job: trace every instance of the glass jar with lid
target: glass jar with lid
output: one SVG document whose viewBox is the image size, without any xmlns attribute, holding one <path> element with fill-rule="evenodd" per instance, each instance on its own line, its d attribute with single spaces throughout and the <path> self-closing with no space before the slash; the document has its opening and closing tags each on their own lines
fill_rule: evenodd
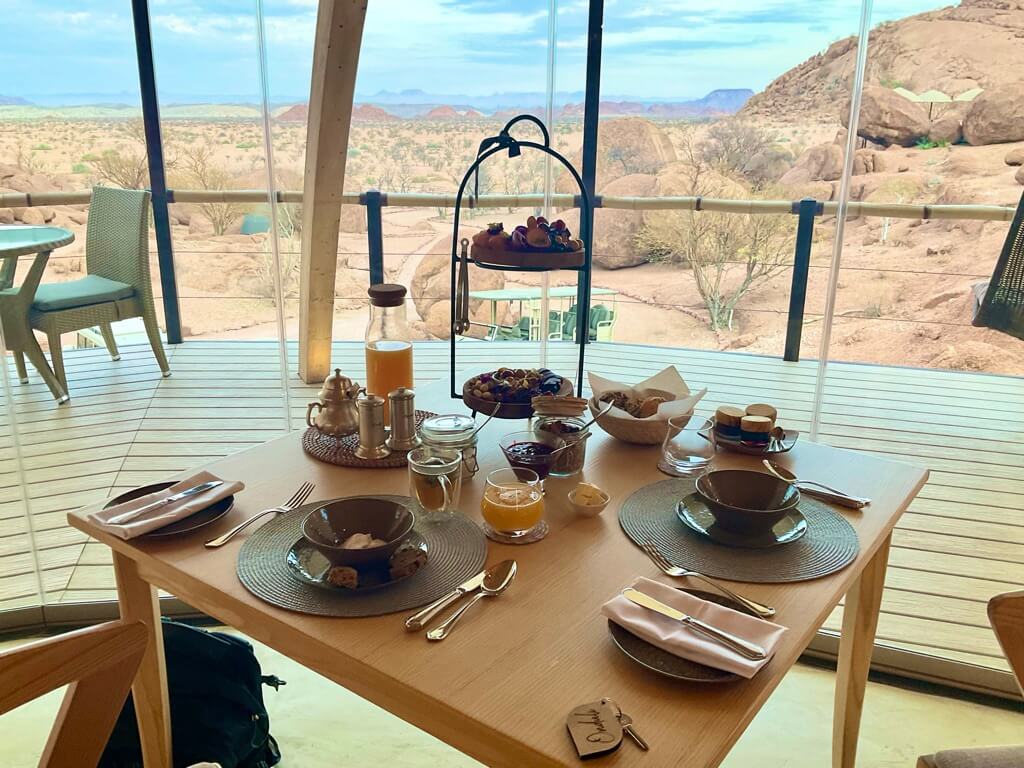
<svg viewBox="0 0 1024 768">
<path fill-rule="evenodd" d="M 370 300 L 370 316 L 365 334 L 366 392 L 381 396 L 385 402 L 384 416 L 386 424 L 390 424 L 390 416 L 388 398 L 389 393 L 402 387 L 413 388 L 413 357 L 411 331 L 407 321 L 405 301 L 406 289 L 403 285 L 382 283 L 369 286 L 368 293 Z"/>
<path fill-rule="evenodd" d="M 453 414 L 433 416 L 424 420 L 420 428 L 420 437 L 424 445 L 440 449 L 460 450 L 462 454 L 462 479 L 466 480 L 474 476 L 479 468 L 477 457 L 477 442 L 475 432 L 477 426 L 473 418 L 464 415 Z"/>
<path fill-rule="evenodd" d="M 554 460 L 549 475 L 556 477 L 566 477 L 574 475 L 582 471 L 585 461 L 586 442 L 590 435 L 586 420 L 583 416 L 536 416 L 533 422 L 533 432 L 545 432 L 561 438 L 567 445 Z"/>
</svg>

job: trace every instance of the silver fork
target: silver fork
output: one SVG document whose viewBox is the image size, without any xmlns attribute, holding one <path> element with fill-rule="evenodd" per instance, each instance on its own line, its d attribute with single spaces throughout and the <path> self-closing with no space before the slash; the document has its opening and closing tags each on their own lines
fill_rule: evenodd
<svg viewBox="0 0 1024 768">
<path fill-rule="evenodd" d="M 652 543 L 642 543 L 641 548 L 658 568 L 667 575 L 673 577 L 688 577 L 700 580 L 713 587 L 729 597 L 742 604 L 762 618 L 767 619 L 773 617 L 776 613 L 775 609 L 739 595 L 716 581 L 695 571 L 672 565 L 658 549 Z"/>
<path fill-rule="evenodd" d="M 264 510 L 253 515 L 225 533 L 218 537 L 205 542 L 205 548 L 217 548 L 225 544 L 238 533 L 257 520 L 269 514 L 278 514 L 291 511 L 304 503 L 315 487 L 312 482 L 304 482 L 291 498 L 282 505 Z"/>
</svg>

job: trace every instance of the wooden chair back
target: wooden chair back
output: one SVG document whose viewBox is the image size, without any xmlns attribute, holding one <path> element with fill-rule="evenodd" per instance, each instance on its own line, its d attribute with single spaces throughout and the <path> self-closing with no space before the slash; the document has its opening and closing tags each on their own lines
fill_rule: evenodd
<svg viewBox="0 0 1024 768">
<path fill-rule="evenodd" d="M 38 765 L 50 768 L 79 768 L 97 764 L 125 701 L 147 644 L 147 628 L 140 622 L 115 621 L 106 623 L 35 642 L 0 654 L 0 715 L 64 685 L 69 685 Z"/>
<path fill-rule="evenodd" d="M 989 619 L 1005 656 L 1016 678 L 1018 685 L 1024 695 L 1024 590 L 997 595 L 990 600 L 988 606 Z"/>
</svg>

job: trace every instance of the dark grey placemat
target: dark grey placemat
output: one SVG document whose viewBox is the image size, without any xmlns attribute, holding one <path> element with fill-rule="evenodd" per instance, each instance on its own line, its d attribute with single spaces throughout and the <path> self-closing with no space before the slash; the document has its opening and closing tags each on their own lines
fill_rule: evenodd
<svg viewBox="0 0 1024 768">
<path fill-rule="evenodd" d="M 276 606 L 307 614 L 342 617 L 367 617 L 403 611 L 425 605 L 440 597 L 482 569 L 487 555 L 487 541 L 482 531 L 475 523 L 458 514 L 444 523 L 417 523 L 415 528 L 426 540 L 429 559 L 427 565 L 412 577 L 397 583 L 391 588 L 361 593 L 339 589 L 335 591 L 303 584 L 289 570 L 286 560 L 288 549 L 302 536 L 301 525 L 307 514 L 324 502 L 306 505 L 266 523 L 248 538 L 239 551 L 237 573 L 242 584 L 258 597 Z M 383 495 L 382 498 L 409 504 L 408 497 Z"/>
<path fill-rule="evenodd" d="M 797 541 L 768 549 L 740 549 L 717 544 L 691 530 L 677 518 L 675 508 L 678 501 L 696 489 L 692 479 L 669 479 L 639 489 L 622 504 L 619 513 L 619 522 L 627 536 L 636 543 L 651 542 L 675 565 L 697 571 L 709 576 L 754 583 L 777 583 L 801 581 L 821 577 L 842 569 L 855 559 L 859 551 L 859 543 L 855 530 L 845 519 L 820 501 L 804 496 L 798 506 L 808 523 L 807 533 Z"/>
</svg>

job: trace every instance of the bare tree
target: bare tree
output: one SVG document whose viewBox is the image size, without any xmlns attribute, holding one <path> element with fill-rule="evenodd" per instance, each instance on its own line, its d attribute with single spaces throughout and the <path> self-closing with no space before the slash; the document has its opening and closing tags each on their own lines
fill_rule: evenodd
<svg viewBox="0 0 1024 768">
<path fill-rule="evenodd" d="M 767 133 L 755 125 L 735 118 L 719 120 L 709 128 L 705 139 L 700 146 L 702 158 L 715 167 L 730 173 L 740 173 L 752 156 L 770 147 L 771 140 Z"/>
<path fill-rule="evenodd" d="M 130 143 L 120 145 L 116 148 L 103 151 L 98 159 L 87 161 L 100 181 L 105 181 L 123 188 L 142 189 L 149 187 L 148 160 L 142 121 L 131 121 L 124 125 L 124 131 Z"/>
<path fill-rule="evenodd" d="M 228 190 L 231 179 L 230 174 L 214 160 L 212 148 L 203 143 L 195 143 L 181 147 L 180 160 L 181 169 L 203 190 Z M 244 212 L 244 207 L 237 203 L 214 201 L 198 203 L 199 210 L 212 224 L 215 235 L 224 235 L 228 229 Z"/>
<path fill-rule="evenodd" d="M 653 211 L 636 237 L 636 244 L 653 261 L 668 261 L 689 265 L 698 292 L 708 312 L 710 325 L 713 330 L 732 327 L 734 313 L 741 300 L 752 288 L 785 269 L 793 246 L 793 229 L 786 216 L 737 214 L 706 211 Z M 709 197 L 720 196 L 724 185 L 710 167 L 706 157 L 687 138 L 684 142 L 684 155 L 688 170 L 689 195 Z"/>
</svg>

